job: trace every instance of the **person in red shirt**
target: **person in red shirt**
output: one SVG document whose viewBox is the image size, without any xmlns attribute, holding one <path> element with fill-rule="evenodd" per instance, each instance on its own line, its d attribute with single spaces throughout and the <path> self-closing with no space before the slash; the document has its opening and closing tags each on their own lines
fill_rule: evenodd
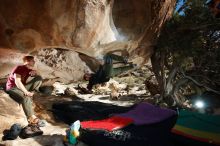
<svg viewBox="0 0 220 146">
<path fill-rule="evenodd" d="M 29 124 L 36 124 L 41 121 L 40 120 L 40 119 L 36 117 L 33 109 L 32 102 L 32 98 L 34 94 L 34 91 L 37 91 L 39 88 L 42 82 L 42 80 L 41 76 L 37 74 L 36 70 L 33 69 L 35 62 L 34 57 L 32 56 L 24 56 L 23 59 L 24 64 L 23 65 L 19 65 L 14 68 L 10 74 L 7 80 L 6 87 L 6 91 L 10 96 L 13 99 L 17 102 L 21 104 L 28 120 Z"/>
</svg>

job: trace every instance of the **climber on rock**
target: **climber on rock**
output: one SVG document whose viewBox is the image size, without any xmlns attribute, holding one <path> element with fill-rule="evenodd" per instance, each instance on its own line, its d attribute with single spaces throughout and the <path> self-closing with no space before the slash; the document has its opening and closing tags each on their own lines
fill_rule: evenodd
<svg viewBox="0 0 220 146">
<path fill-rule="evenodd" d="M 102 84 L 107 82 L 111 79 L 110 78 L 120 74 L 124 72 L 134 68 L 135 66 L 136 68 L 136 64 L 128 63 L 127 58 L 128 57 L 124 57 L 110 53 L 107 53 L 104 57 L 104 63 L 100 65 L 98 70 L 94 73 L 85 73 L 84 75 L 84 79 L 89 82 L 87 86 L 87 89 L 88 93 L 92 93 L 92 87 L 97 84 Z M 119 61 L 121 63 L 127 64 L 129 65 L 118 67 L 113 68 L 113 62 L 115 61 Z"/>
</svg>

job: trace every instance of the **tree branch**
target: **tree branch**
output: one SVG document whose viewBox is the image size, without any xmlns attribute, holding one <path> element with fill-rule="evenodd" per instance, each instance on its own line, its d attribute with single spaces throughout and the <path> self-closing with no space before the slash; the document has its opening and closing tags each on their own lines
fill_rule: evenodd
<svg viewBox="0 0 220 146">
<path fill-rule="evenodd" d="M 176 67 L 174 67 L 168 77 L 166 87 L 165 89 L 166 95 L 167 96 L 171 94 L 172 94 L 173 88 L 172 81 L 176 75 L 178 68 Z"/>
<path fill-rule="evenodd" d="M 215 93 L 220 95 L 220 91 L 217 91 L 211 88 L 206 86 L 206 85 L 200 83 L 191 77 L 186 75 L 185 74 L 183 70 L 181 68 L 180 72 L 183 74 L 184 78 L 185 78 L 190 80 L 198 86 L 204 87 L 207 91 L 211 91 Z"/>
</svg>

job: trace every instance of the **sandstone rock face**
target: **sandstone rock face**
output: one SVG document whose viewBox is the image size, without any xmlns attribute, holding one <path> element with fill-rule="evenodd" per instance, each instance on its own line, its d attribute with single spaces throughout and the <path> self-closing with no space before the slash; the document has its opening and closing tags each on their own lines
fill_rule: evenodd
<svg viewBox="0 0 220 146">
<path fill-rule="evenodd" d="M 0 133 L 2 133 L 4 129 L 6 129 L 10 128 L 11 125 L 15 123 L 21 123 L 23 125 L 27 125 L 27 122 L 26 117 L 23 110 L 22 106 L 17 103 L 7 95 L 4 91 L 0 90 L 0 117 L 1 121 L 0 128 Z"/>
<path fill-rule="evenodd" d="M 78 53 L 74 51 L 56 48 L 52 48 L 54 49 L 44 49 L 38 50 L 36 54 L 33 55 L 36 56 L 36 69 L 40 72 L 42 77 L 45 79 L 55 79 L 58 81 L 65 82 L 63 83 L 73 82 L 82 79 L 83 75 L 85 71 L 90 70 L 85 63 L 86 62 L 83 62 L 79 56 L 79 53 Z"/>
<path fill-rule="evenodd" d="M 6 0 L 4 1 L 0 1 L 0 50 L 5 55 L 1 58 L 0 65 L 1 67 L 6 65 L 1 60 L 8 60 L 12 56 L 17 56 L 16 59 L 6 62 L 9 64 L 13 64 L 19 60 L 20 55 L 22 55 L 33 52 L 38 52 L 42 49 L 62 48 L 83 53 L 96 58 L 100 58 L 107 52 L 122 49 L 127 50 L 130 55 L 130 59 L 139 64 L 146 62 L 151 54 L 156 39 L 163 24 L 171 15 L 175 4 L 175 0 L 102 0 L 35 0 Z M 77 76 L 76 72 L 67 75 Z M 71 62 L 77 65 L 78 62 Z M 5 73 L 0 74 L 1 78 Z M 8 52 L 12 52 L 12 54 L 8 54 Z M 55 72 L 60 69 L 58 67 Z"/>
</svg>

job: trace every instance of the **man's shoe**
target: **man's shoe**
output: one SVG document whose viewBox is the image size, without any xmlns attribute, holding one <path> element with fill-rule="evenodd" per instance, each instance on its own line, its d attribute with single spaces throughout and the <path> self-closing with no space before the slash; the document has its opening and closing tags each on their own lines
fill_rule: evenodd
<svg viewBox="0 0 220 146">
<path fill-rule="evenodd" d="M 29 120 L 29 124 L 38 126 L 39 127 L 45 127 L 47 122 L 45 121 L 47 120 L 42 120 L 36 117 L 36 118 Z"/>
</svg>

